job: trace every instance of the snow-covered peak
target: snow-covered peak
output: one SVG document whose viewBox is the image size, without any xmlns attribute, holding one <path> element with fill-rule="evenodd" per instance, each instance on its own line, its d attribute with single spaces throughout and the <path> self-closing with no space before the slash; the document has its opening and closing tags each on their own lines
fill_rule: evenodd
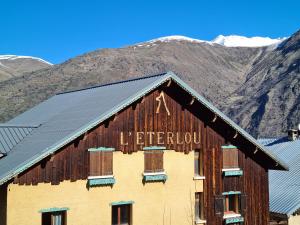
<svg viewBox="0 0 300 225">
<path fill-rule="evenodd" d="M 220 35 L 211 41 L 196 39 L 184 36 L 178 35 L 171 35 L 173 36 L 169 36 L 153 39 L 144 43 L 137 44 L 139 45 L 137 46 L 142 46 L 151 47 L 151 44 L 155 44 L 157 42 L 162 42 L 183 41 L 197 43 L 206 43 L 212 45 L 216 44 L 225 46 L 226 47 L 256 47 L 271 46 L 275 47 L 287 38 L 280 38 L 272 39 L 268 37 L 247 37 L 235 35 L 231 35 L 227 36 Z"/>
<path fill-rule="evenodd" d="M 171 36 L 167 36 L 159 38 L 153 39 L 149 41 L 147 41 L 147 43 L 162 42 L 180 41 L 196 42 L 198 43 L 207 42 L 207 41 L 191 38 L 185 36 L 177 35 L 173 35 Z"/>
<path fill-rule="evenodd" d="M 260 47 L 264 46 L 277 45 L 287 38 L 280 38 L 272 39 L 268 37 L 250 37 L 250 38 L 242 36 L 235 35 L 231 35 L 227 36 L 220 35 L 216 37 L 212 42 L 213 43 L 219 44 L 228 47 Z"/>
<path fill-rule="evenodd" d="M 27 56 L 10 55 L 0 55 L 0 60 L 9 60 L 24 59 L 31 59 L 39 61 L 45 63 L 49 65 L 53 65 L 53 64 L 49 62 L 37 57 Z"/>
</svg>

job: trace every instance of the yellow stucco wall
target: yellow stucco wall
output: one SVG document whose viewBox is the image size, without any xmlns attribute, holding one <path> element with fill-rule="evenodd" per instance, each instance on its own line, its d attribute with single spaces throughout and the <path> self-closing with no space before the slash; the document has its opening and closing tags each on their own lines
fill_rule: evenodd
<svg viewBox="0 0 300 225">
<path fill-rule="evenodd" d="M 194 169 L 194 156 L 193 152 L 188 154 L 180 153 L 170 150 L 166 150 L 164 156 L 164 166 L 168 179 L 165 184 L 161 182 L 142 184 L 142 175 L 144 167 L 144 154 L 142 151 L 129 155 L 118 152 L 114 152 L 114 175 L 117 183 L 112 187 L 95 187 L 88 190 L 86 187 L 87 180 L 74 182 L 66 181 L 59 184 L 61 185 L 41 184 L 34 186 L 22 186 L 11 184 L 8 187 L 8 208 L 7 225 L 37 225 L 41 224 L 41 216 L 38 211 L 42 209 L 56 207 L 67 207 L 70 209 L 67 213 L 68 225 L 111 225 L 111 208 L 110 203 L 117 201 L 134 201 L 133 208 L 133 225 L 190 225 L 194 224 L 193 213 L 194 215 L 194 193 L 197 191 L 203 191 L 203 180 L 193 181 Z"/>
<path fill-rule="evenodd" d="M 288 222 L 289 225 L 300 225 L 300 215 L 296 215 L 294 216 L 290 216 Z"/>
</svg>

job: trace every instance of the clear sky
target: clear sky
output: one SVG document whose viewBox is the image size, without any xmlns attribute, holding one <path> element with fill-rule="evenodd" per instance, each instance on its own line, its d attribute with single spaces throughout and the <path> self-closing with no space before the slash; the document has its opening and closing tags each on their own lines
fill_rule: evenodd
<svg viewBox="0 0 300 225">
<path fill-rule="evenodd" d="M 89 0 L 73 1 L 57 0 L 0 0 L 0 54 L 30 55 L 40 57 L 53 63 L 60 63 L 72 57 L 100 48 L 110 48 L 120 47 L 163 36 L 174 35 L 182 35 L 205 40 L 210 40 L 220 34 L 227 35 L 234 34 L 246 36 L 268 36 L 274 38 L 288 36 L 300 29 L 300 0 L 294 0 L 254 0 L 250 1 L 242 0 L 213 0 L 209 1 L 197 0 L 174 1 L 169 0 L 135 1 L 127 0 L 122 1 L 114 0 L 96 1 Z"/>
</svg>

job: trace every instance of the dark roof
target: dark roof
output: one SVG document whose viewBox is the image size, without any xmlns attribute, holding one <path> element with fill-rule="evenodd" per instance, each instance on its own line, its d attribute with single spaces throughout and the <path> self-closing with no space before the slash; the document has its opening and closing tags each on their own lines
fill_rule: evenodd
<svg viewBox="0 0 300 225">
<path fill-rule="evenodd" d="M 7 155 L 10 150 L 19 143 L 36 128 L 39 126 L 26 125 L 0 124 L 0 154 L 5 155 Z"/>
<path fill-rule="evenodd" d="M 261 139 L 258 141 L 260 142 L 275 155 L 289 166 L 289 171 L 281 171 L 269 170 L 269 182 L 270 204 L 270 211 L 272 212 L 284 214 L 290 216 L 300 208 L 300 139 L 293 141 L 289 141 L 287 137 L 283 137 L 279 138 L 275 138 Z"/>
<path fill-rule="evenodd" d="M 118 82 L 56 95 L 25 112 L 8 122 L 6 125 L 21 124 L 42 124 L 37 128 L 33 129 L 25 138 L 11 149 L 6 157 L 2 158 L 0 162 L 0 185 L 6 182 L 15 176 L 54 152 L 73 140 L 120 111 L 164 83 L 171 79 L 193 96 L 203 105 L 220 117 L 223 121 L 232 127 L 254 145 L 260 149 L 269 157 L 274 161 L 278 163 L 278 168 L 287 168 L 285 165 L 261 145 L 251 136 L 186 84 L 172 72 L 168 73 L 152 76 Z"/>
</svg>

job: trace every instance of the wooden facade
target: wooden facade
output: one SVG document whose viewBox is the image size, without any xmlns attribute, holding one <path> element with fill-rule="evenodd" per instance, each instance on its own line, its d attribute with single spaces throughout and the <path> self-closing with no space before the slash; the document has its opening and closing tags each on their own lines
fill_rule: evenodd
<svg viewBox="0 0 300 225">
<path fill-rule="evenodd" d="M 111 147 L 126 154 L 132 154 L 148 146 L 163 146 L 170 149 L 187 154 L 195 149 L 202 149 L 204 153 L 204 173 L 205 177 L 204 184 L 204 215 L 208 225 L 220 225 L 224 223 L 223 215 L 216 212 L 215 204 L 217 196 L 222 196 L 222 192 L 239 191 L 246 196 L 246 209 L 244 213 L 245 225 L 267 225 L 269 212 L 268 199 L 268 174 L 267 170 L 268 164 L 273 162 L 264 159 L 265 155 L 260 152 L 253 154 L 254 148 L 242 136 L 235 135 L 235 131 L 226 124 L 208 109 L 204 107 L 198 102 L 193 100 L 191 96 L 173 82 L 170 86 L 164 85 L 153 91 L 108 120 L 94 128 L 66 146 L 15 178 L 13 182 L 20 185 L 36 185 L 40 183 L 49 183 L 56 185 L 65 180 L 73 181 L 86 179 L 90 174 L 90 158 L 88 149 L 101 146 L 106 147 Z M 243 176 L 224 177 L 222 172 L 223 166 L 222 145 L 231 144 L 238 146 L 239 167 L 243 170 Z"/>
</svg>

